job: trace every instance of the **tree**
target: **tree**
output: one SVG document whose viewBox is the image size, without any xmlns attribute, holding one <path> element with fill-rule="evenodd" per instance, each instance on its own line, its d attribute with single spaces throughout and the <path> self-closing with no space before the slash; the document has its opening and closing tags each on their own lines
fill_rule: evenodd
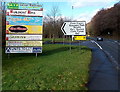
<svg viewBox="0 0 120 92">
<path fill-rule="evenodd" d="M 53 39 L 54 37 L 58 37 L 57 34 L 58 34 L 58 30 L 57 23 L 61 14 L 60 15 L 60 11 L 58 7 L 59 6 L 53 6 L 51 10 L 47 15 L 47 16 L 49 20 L 48 24 L 49 22 L 49 24 L 52 28 L 52 30 L 50 31 L 52 34 Z"/>
<path fill-rule="evenodd" d="M 69 18 L 64 17 L 66 18 L 64 18 L 61 16 L 60 11 L 58 7 L 59 6 L 53 6 L 50 11 L 47 15 L 48 16 L 44 17 L 44 25 L 43 23 L 44 27 L 44 37 L 47 38 L 53 38 L 54 41 L 54 38 L 62 38 L 63 36 L 63 34 L 61 30 L 61 26 L 63 25 L 64 21 L 71 21 L 71 19 Z"/>
<path fill-rule="evenodd" d="M 120 8 L 120 2 L 116 3 L 113 7 L 106 9 L 102 9 L 99 11 L 97 13 L 92 19 L 90 23 L 92 30 L 94 34 L 94 36 L 99 36 L 97 35 L 103 36 L 107 36 L 107 37 L 109 36 L 110 38 L 114 37 L 118 38 L 119 37 L 118 34 L 120 34 L 120 10 L 119 12 Z"/>
</svg>

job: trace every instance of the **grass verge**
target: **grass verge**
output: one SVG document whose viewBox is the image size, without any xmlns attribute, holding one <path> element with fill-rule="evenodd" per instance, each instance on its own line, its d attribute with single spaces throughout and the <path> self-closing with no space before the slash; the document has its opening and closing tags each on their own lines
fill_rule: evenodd
<svg viewBox="0 0 120 92">
<path fill-rule="evenodd" d="M 65 39 L 61 38 L 55 38 L 53 41 L 53 38 L 45 38 L 44 37 L 43 42 L 71 42 L 69 41 L 73 42 L 79 42 L 79 40 L 74 40 L 72 41 L 72 38 L 63 38 Z M 85 41 L 89 41 L 91 39 L 85 39 L 87 40 L 82 40 Z"/>
<path fill-rule="evenodd" d="M 50 44 L 48 45 L 43 45 L 43 53 L 39 54 L 37 58 L 36 59 L 35 54 L 12 54 L 10 55 L 10 59 L 8 59 L 6 54 L 3 54 L 3 65 L 2 84 L 3 90 L 87 90 L 86 86 L 85 88 L 85 83 L 87 83 L 88 77 L 88 66 L 90 62 L 91 58 L 91 50 L 88 48 L 84 46 L 81 47 L 81 49 L 77 46 L 72 46 L 71 54 L 69 48 L 71 46 L 65 45 L 61 45 L 53 44 L 55 45 Z"/>
</svg>

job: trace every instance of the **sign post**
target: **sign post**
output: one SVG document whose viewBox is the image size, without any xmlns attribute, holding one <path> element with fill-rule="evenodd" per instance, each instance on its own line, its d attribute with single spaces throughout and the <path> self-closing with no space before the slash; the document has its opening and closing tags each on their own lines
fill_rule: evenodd
<svg viewBox="0 0 120 92">
<path fill-rule="evenodd" d="M 37 52 L 36 54 L 36 59 L 37 57 Z"/>
<path fill-rule="evenodd" d="M 65 36 L 63 34 L 63 46 L 64 44 Z"/>
<path fill-rule="evenodd" d="M 71 52 L 71 37 L 69 35 L 69 39 L 70 47 L 70 54 Z"/>
</svg>

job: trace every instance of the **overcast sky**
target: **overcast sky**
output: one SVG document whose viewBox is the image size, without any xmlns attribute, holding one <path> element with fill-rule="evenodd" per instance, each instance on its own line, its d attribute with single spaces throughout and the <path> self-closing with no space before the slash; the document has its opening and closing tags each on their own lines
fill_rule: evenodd
<svg viewBox="0 0 120 92">
<path fill-rule="evenodd" d="M 62 17 L 69 17 L 79 21 L 84 21 L 89 22 L 91 19 L 97 12 L 98 11 L 103 8 L 109 8 L 113 6 L 113 5 L 119 1 L 120 0 L 25 0 L 27 1 L 23 0 L 6 0 L 8 2 L 24 2 L 35 3 L 40 2 L 38 3 L 43 4 L 44 12 L 44 16 L 46 16 L 46 14 L 50 12 L 51 8 L 54 6 L 58 6 Z M 72 6 L 74 6 L 73 10 L 72 7 Z M 4 0 L 2 0 L 4 1 L 6 1 Z"/>
</svg>

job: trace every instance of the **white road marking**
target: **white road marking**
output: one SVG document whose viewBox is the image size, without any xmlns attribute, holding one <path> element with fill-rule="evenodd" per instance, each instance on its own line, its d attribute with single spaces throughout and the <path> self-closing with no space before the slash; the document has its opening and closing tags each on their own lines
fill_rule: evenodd
<svg viewBox="0 0 120 92">
<path fill-rule="evenodd" d="M 115 68 L 120 69 L 119 65 L 115 59 L 111 54 L 106 51 L 104 51 L 109 57 L 111 61 L 117 65 L 117 67 Z M 91 40 L 91 42 L 96 44 L 102 51 L 103 49 L 98 43 L 93 40 Z M 120 44 L 120 43 L 116 42 L 116 43 Z"/>
<path fill-rule="evenodd" d="M 107 57 L 108 55 L 110 59 L 115 65 L 116 63 L 116 69 L 118 69 L 119 71 L 120 68 L 118 63 L 112 55 L 106 51 L 104 51 L 107 55 Z"/>
<path fill-rule="evenodd" d="M 116 44 L 114 42 L 111 43 Z"/>
<path fill-rule="evenodd" d="M 113 41 L 116 43 L 119 45 L 120 45 L 120 43 L 117 41 Z"/>
<path fill-rule="evenodd" d="M 94 40 L 91 40 L 92 43 L 94 43 Z"/>
<path fill-rule="evenodd" d="M 99 48 L 103 50 L 103 49 L 98 43 L 93 40 L 91 40 L 91 42 L 96 44 Z"/>
</svg>

